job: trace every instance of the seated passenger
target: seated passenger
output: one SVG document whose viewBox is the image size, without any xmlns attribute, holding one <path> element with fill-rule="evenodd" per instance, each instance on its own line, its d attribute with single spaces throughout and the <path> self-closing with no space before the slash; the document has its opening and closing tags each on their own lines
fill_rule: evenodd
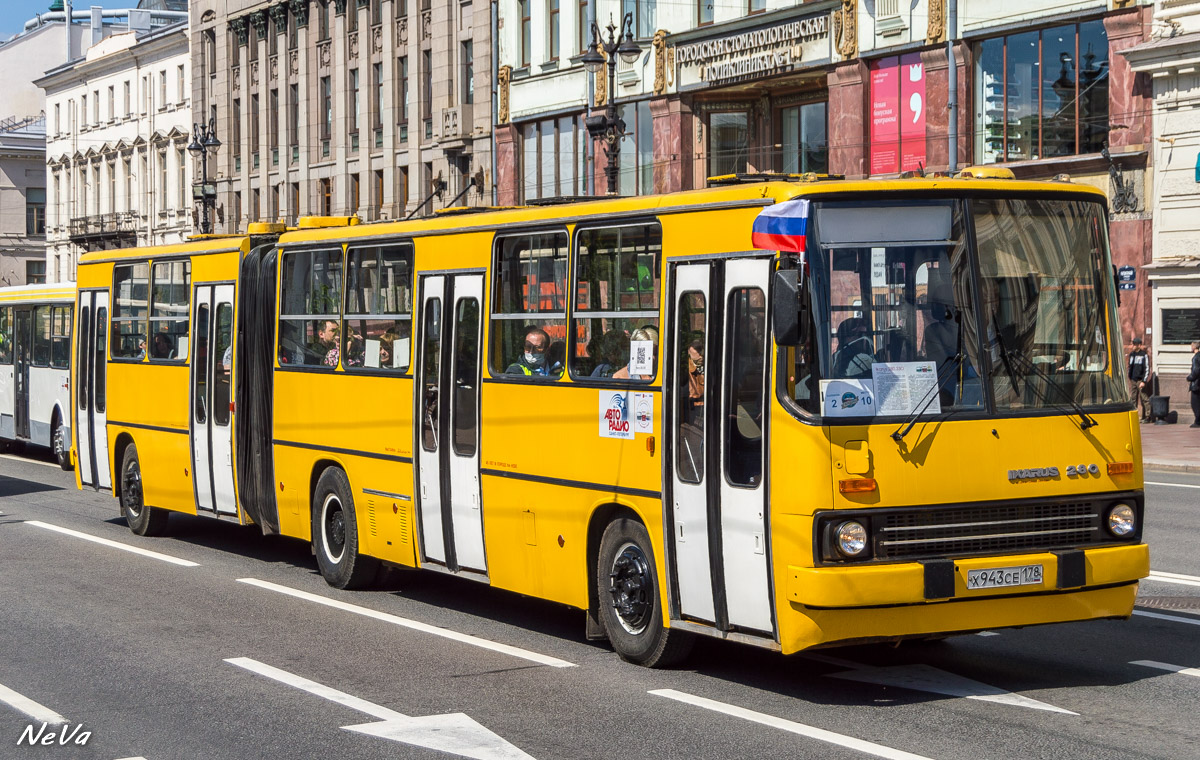
<svg viewBox="0 0 1200 760">
<path fill-rule="evenodd" d="M 152 358 L 161 359 L 169 359 L 174 358 L 174 350 L 171 337 L 164 333 L 156 333 L 153 338 Z"/>
<path fill-rule="evenodd" d="M 842 321 L 837 328 L 838 347 L 833 356 L 833 378 L 859 379 L 870 377 L 874 358 L 869 325 L 866 319 L 861 317 L 851 317 Z"/>
<path fill-rule="evenodd" d="M 591 373 L 591 377 L 612 377 L 619 368 L 627 364 L 629 351 L 629 336 L 621 329 L 612 329 L 602 335 L 597 342 L 598 347 L 597 364 Z"/>
<path fill-rule="evenodd" d="M 549 376 L 557 376 L 561 371 L 563 365 L 551 366 L 547 360 L 547 350 L 549 346 L 549 338 L 546 332 L 537 326 L 529 326 L 526 330 L 524 341 L 523 352 L 514 363 L 510 364 L 506 370 L 507 374 L 544 377 Z"/>
<path fill-rule="evenodd" d="M 651 350 L 652 362 L 656 364 L 658 333 L 654 327 L 646 326 L 634 330 L 630 337 L 630 343 L 637 342 L 648 342 L 652 343 Z M 625 365 L 612 374 L 613 379 L 624 379 L 647 380 L 653 378 L 653 372 L 649 375 L 636 374 L 631 375 L 629 371 L 629 358 L 627 354 Z"/>
</svg>

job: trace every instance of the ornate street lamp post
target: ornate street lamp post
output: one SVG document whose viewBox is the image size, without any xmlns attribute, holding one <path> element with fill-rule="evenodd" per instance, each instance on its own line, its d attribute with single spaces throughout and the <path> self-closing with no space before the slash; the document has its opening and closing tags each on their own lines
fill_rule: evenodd
<svg viewBox="0 0 1200 760">
<path fill-rule="evenodd" d="M 210 206 L 215 208 L 216 196 L 215 183 L 211 182 L 208 172 L 208 160 L 210 153 L 214 159 L 222 144 L 216 136 L 216 121 L 214 117 L 208 124 L 194 123 L 193 132 L 193 142 L 186 148 L 199 163 L 200 179 L 193 183 L 193 201 L 201 204 L 201 217 L 200 230 L 202 234 L 210 234 L 212 230 L 209 213 Z"/>
<path fill-rule="evenodd" d="M 628 64 L 634 63 L 643 51 L 633 38 L 633 13 L 625 13 L 619 30 L 611 23 L 607 25 L 608 39 L 604 41 L 599 27 L 594 21 L 591 26 L 592 41 L 581 60 L 589 72 L 596 73 L 607 63 L 608 69 L 608 95 L 603 113 L 588 116 L 585 120 L 588 131 L 592 139 L 603 139 L 607 161 L 606 172 L 608 194 L 616 195 L 619 170 L 619 143 L 625 131 L 625 123 L 619 117 L 615 101 L 616 89 L 616 54 Z"/>
</svg>

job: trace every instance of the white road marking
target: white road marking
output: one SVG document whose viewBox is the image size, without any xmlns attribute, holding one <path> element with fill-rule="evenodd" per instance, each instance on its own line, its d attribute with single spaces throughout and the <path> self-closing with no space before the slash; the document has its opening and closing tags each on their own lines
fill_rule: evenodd
<svg viewBox="0 0 1200 760">
<path fill-rule="evenodd" d="M 1149 575 L 1148 580 L 1184 585 L 1200 587 L 1200 577 L 1152 570 Z"/>
<path fill-rule="evenodd" d="M 252 659 L 242 657 L 226 659 L 226 662 L 317 696 L 378 718 L 381 722 L 343 726 L 346 730 L 433 749 L 478 760 L 533 760 L 533 758 L 478 723 L 464 713 L 454 713 L 421 717 L 412 717 Z"/>
<path fill-rule="evenodd" d="M 60 533 L 143 556 L 186 567 L 199 567 L 198 563 L 129 545 L 62 527 L 37 521 L 26 521 L 26 524 Z"/>
<path fill-rule="evenodd" d="M 915 664 L 885 667 L 864 667 L 840 673 L 826 674 L 830 677 L 934 693 L 1072 715 L 1078 714 L 1067 710 L 924 664 Z"/>
<path fill-rule="evenodd" d="M 24 463 L 33 464 L 60 469 L 58 463 L 49 463 L 8 454 L 0 454 L 0 458 L 8 459 Z"/>
<path fill-rule="evenodd" d="M 996 632 L 990 631 L 981 631 L 975 635 L 982 637 L 987 637 L 998 636 L 1002 634 Z"/>
<path fill-rule="evenodd" d="M 1200 668 L 1192 668 L 1154 661 L 1142 660 L 1137 661 L 1132 661 L 1128 664 L 1158 669 L 1181 674 L 1200 677 Z"/>
<path fill-rule="evenodd" d="M 858 751 L 888 760 L 930 760 L 929 758 L 849 736 L 837 733 L 721 702 L 670 689 L 649 690 L 649 693 L 785 731 Z"/>
<path fill-rule="evenodd" d="M 136 757 L 122 758 L 118 760 L 145 760 L 147 759 L 141 756 Z"/>
<path fill-rule="evenodd" d="M 0 701 L 31 717 L 36 721 L 51 724 L 65 724 L 67 721 L 63 716 L 7 687 L 0 683 Z"/>
<path fill-rule="evenodd" d="M 505 654 L 552 667 L 575 667 L 574 663 L 528 650 L 480 638 L 368 608 L 325 597 L 273 583 L 252 578 L 242 578 L 237 581 L 356 614 L 489 650 Z"/>
<path fill-rule="evenodd" d="M 1148 485 L 1174 487 L 1200 489 L 1200 485 L 1185 484 L 1164 482 L 1153 482 L 1147 481 L 1143 484 Z"/>
<path fill-rule="evenodd" d="M 1200 620 L 1192 620 L 1164 614 L 1134 609 L 1132 615 L 1165 620 L 1180 623 L 1196 625 L 1200 625 Z"/>
</svg>

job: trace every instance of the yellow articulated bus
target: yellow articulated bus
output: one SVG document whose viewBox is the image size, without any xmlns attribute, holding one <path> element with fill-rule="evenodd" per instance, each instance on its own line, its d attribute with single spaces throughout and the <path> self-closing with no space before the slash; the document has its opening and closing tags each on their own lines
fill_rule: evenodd
<svg viewBox="0 0 1200 760">
<path fill-rule="evenodd" d="M 0 288 L 0 441 L 29 443 L 51 449 L 61 467 L 70 470 L 71 422 L 69 392 L 69 374 L 72 315 L 75 293 L 73 283 L 13 286 Z"/>
<path fill-rule="evenodd" d="M 1077 185 L 964 176 L 852 182 L 827 179 L 746 183 L 678 194 L 457 214 L 421 221 L 358 225 L 351 219 L 309 218 L 297 230 L 84 256 L 79 264 L 81 356 L 88 354 L 86 389 L 108 368 L 107 410 L 96 412 L 95 393 L 79 398 L 80 483 L 112 488 L 136 533 L 158 532 L 170 510 L 217 515 L 311 542 L 323 577 L 340 589 L 367 585 L 382 563 L 441 571 L 587 610 L 588 636 L 608 638 L 621 657 L 650 666 L 681 658 L 696 634 L 792 652 L 824 645 L 929 637 L 1012 626 L 1128 616 L 1148 566 L 1137 420 L 1123 376 L 1103 194 Z"/>
</svg>

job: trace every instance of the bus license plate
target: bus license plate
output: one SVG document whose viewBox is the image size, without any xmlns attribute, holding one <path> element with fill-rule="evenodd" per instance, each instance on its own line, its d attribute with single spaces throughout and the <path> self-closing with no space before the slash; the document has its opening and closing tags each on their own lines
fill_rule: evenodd
<svg viewBox="0 0 1200 760">
<path fill-rule="evenodd" d="M 1040 585 L 1043 581 L 1043 566 L 1035 564 L 1015 567 L 993 568 L 974 570 L 969 570 L 967 577 L 967 590 L 971 590 L 1029 585 Z"/>
</svg>

